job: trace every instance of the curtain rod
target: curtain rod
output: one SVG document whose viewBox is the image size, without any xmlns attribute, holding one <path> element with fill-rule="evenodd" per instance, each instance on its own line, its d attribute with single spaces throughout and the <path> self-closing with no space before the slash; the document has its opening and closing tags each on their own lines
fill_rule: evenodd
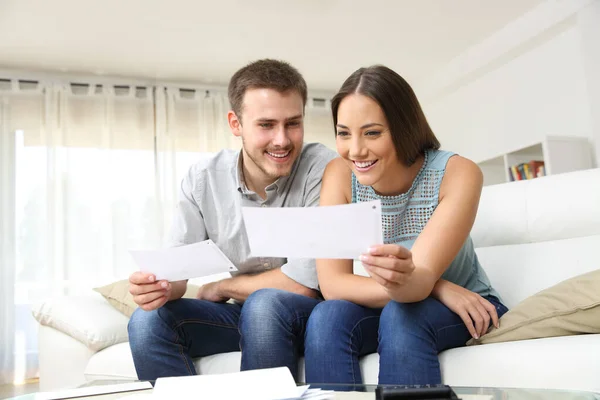
<svg viewBox="0 0 600 400">
<path fill-rule="evenodd" d="M 156 80 L 130 77 L 106 76 L 89 75 L 78 73 L 71 73 L 49 72 L 25 70 L 19 70 L 0 68 L 0 81 L 7 80 L 18 80 L 22 82 L 37 83 L 40 81 L 52 81 L 64 83 L 70 83 L 74 81 L 83 82 L 90 82 L 90 84 L 98 84 L 111 85 L 115 87 L 152 87 L 156 86 L 173 87 L 186 91 L 204 90 L 205 91 L 227 93 L 227 85 L 215 85 L 187 82 L 182 82 L 163 80 Z M 331 99 L 334 95 L 336 91 L 323 90 L 308 90 L 308 97 L 318 99 Z"/>
</svg>

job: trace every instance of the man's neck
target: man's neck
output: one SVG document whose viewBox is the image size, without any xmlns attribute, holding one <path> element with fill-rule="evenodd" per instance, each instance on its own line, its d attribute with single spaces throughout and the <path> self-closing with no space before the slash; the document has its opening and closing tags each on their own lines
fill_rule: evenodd
<svg viewBox="0 0 600 400">
<path fill-rule="evenodd" d="M 263 199 L 266 199 L 266 187 L 276 181 L 274 178 L 267 176 L 251 161 L 247 163 L 244 157 L 242 159 L 242 171 L 244 179 L 245 184 L 248 189 L 254 192 L 258 195 Z"/>
</svg>

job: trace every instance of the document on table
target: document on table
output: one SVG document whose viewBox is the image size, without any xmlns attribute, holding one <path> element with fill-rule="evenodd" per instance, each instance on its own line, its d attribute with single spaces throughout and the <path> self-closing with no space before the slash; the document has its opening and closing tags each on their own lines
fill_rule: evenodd
<svg viewBox="0 0 600 400">
<path fill-rule="evenodd" d="M 42 392 L 35 394 L 35 400 L 52 400 L 74 398 L 101 395 L 107 394 L 129 392 L 143 390 L 152 389 L 152 385 L 148 382 L 130 382 L 125 383 L 121 383 L 104 385 L 90 386 L 83 387 L 51 392 Z"/>
<path fill-rule="evenodd" d="M 356 259 L 372 245 L 384 244 L 381 223 L 381 200 L 367 202 L 332 206 L 308 207 L 289 207 L 275 208 L 243 207 L 242 211 L 252 256 L 257 257 L 316 258 Z"/>
<path fill-rule="evenodd" d="M 201 242 L 175 247 L 156 250 L 130 250 L 131 255 L 141 271 L 151 273 L 155 275 L 157 280 L 161 280 L 176 281 L 212 275 L 225 272 L 233 272 L 238 270 L 211 239 Z"/>
<path fill-rule="evenodd" d="M 192 398 L 235 400 L 261 400 L 324 399 L 333 398 L 333 392 L 316 389 L 309 389 L 309 386 L 297 386 L 293 377 L 287 367 L 280 367 L 221 374 L 202 375 L 179 377 L 157 378 L 152 397 L 181 399 Z"/>
</svg>

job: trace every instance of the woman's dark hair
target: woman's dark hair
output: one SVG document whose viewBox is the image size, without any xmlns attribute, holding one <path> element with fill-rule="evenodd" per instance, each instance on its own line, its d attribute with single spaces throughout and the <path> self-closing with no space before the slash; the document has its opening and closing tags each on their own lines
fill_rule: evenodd
<svg viewBox="0 0 600 400">
<path fill-rule="evenodd" d="M 334 126 L 337 126 L 337 115 L 340 103 L 346 97 L 353 94 L 360 94 L 371 98 L 380 106 L 387 120 L 399 160 L 404 164 L 408 166 L 412 165 L 420 155 L 424 154 L 427 149 L 440 149 L 440 144 L 429 125 L 416 96 L 410 85 L 398 74 L 384 66 L 377 65 L 358 69 L 344 82 L 340 90 L 332 99 L 332 107 Z"/>
</svg>

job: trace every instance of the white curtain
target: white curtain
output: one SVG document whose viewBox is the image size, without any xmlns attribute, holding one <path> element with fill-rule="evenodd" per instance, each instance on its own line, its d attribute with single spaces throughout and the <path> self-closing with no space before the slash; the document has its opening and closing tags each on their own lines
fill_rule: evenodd
<svg viewBox="0 0 600 400">
<path fill-rule="evenodd" d="M 164 110 L 164 113 L 157 113 L 156 141 L 157 147 L 157 177 L 160 186 L 159 195 L 160 201 L 163 206 L 163 230 L 168 231 L 177 196 L 177 190 L 183 176 L 192 164 L 203 159 L 208 159 L 215 153 L 222 149 L 239 149 L 241 145 L 241 140 L 233 136 L 228 126 L 227 115 L 229 104 L 226 92 L 201 90 L 158 86 L 156 90 L 156 100 L 157 110 Z"/>
<path fill-rule="evenodd" d="M 20 246 L 20 235 L 24 234 L 21 224 L 23 218 L 22 195 L 23 182 L 18 180 L 17 162 L 21 143 L 19 139 L 24 131 L 39 133 L 42 126 L 42 118 L 44 107 L 44 97 L 42 89 L 38 85 L 12 81 L 1 81 L 0 86 L 0 236 L 1 241 L 0 266 L 0 298 L 1 302 L 0 327 L 0 383 L 11 383 L 27 374 L 29 351 L 36 348 L 27 346 L 27 335 L 22 326 L 34 326 L 31 314 L 24 304 L 23 299 L 28 294 L 19 292 L 15 284 L 23 272 L 22 253 Z"/>
<path fill-rule="evenodd" d="M 14 267 L 14 217 L 14 175 L 13 171 L 14 149 L 14 142 L 9 134 L 8 110 L 6 97 L 0 91 L 0 241 L 0 356 L 0 384 L 12 382 L 14 375 L 14 359 L 13 355 L 14 341 Z"/>
<path fill-rule="evenodd" d="M 37 369 L 36 323 L 31 316 L 30 305 L 49 296 L 80 293 L 115 280 L 126 278 L 135 268 L 126 249 L 160 247 L 163 233 L 160 229 L 160 206 L 157 200 L 154 142 L 154 105 L 152 88 L 138 87 L 119 88 L 107 85 L 82 85 L 39 83 L 28 93 L 12 81 L 11 89 L 2 93 L 4 120 L 2 135 L 2 260 L 2 371 L 11 372 L 2 377 L 4 381 L 21 380 L 35 376 Z"/>
</svg>

